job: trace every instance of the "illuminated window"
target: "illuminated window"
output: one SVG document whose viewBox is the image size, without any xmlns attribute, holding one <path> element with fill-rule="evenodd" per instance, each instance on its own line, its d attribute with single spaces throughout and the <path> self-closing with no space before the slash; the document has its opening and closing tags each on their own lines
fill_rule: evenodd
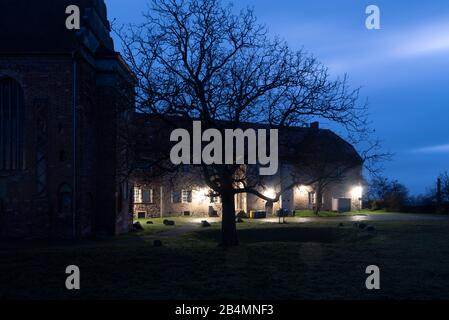
<svg viewBox="0 0 449 320">
<path fill-rule="evenodd" d="M 190 190 L 182 190 L 182 203 L 191 203 L 192 201 L 192 191 Z"/>
<path fill-rule="evenodd" d="M 134 202 L 137 203 L 142 203 L 142 190 L 143 189 L 136 187 L 134 189 Z"/>
<path fill-rule="evenodd" d="M 310 192 L 308 193 L 309 205 L 312 205 L 316 203 L 316 193 L 314 192 Z"/>
</svg>

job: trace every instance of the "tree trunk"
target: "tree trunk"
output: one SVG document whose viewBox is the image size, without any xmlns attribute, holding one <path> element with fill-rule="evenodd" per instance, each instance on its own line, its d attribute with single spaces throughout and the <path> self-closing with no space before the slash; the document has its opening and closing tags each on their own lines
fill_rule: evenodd
<svg viewBox="0 0 449 320">
<path fill-rule="evenodd" d="M 322 189 L 323 188 L 319 187 L 317 189 L 316 197 L 315 214 L 315 215 L 319 215 L 320 212 L 322 207 Z"/>
<path fill-rule="evenodd" d="M 230 192 L 222 195 L 222 207 L 223 211 L 222 218 L 222 239 L 221 246 L 227 247 L 236 246 L 238 245 L 238 240 L 236 226 L 235 204 L 234 201 L 234 193 Z"/>
</svg>

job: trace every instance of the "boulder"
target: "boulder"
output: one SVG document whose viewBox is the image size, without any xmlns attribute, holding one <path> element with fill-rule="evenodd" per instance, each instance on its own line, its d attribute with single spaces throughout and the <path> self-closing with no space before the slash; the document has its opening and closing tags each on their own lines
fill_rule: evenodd
<svg viewBox="0 0 449 320">
<path fill-rule="evenodd" d="M 167 219 L 163 221 L 163 224 L 167 226 L 173 226 L 175 225 L 175 221 L 169 220 L 167 220 Z"/>
<path fill-rule="evenodd" d="M 343 224 L 342 222 L 338 224 L 338 227 L 344 227 L 344 222 Z"/>
<path fill-rule="evenodd" d="M 359 225 L 358 225 L 360 229 L 364 229 L 368 226 L 364 223 L 359 223 Z"/>
<path fill-rule="evenodd" d="M 135 222 L 133 225 L 133 230 L 136 231 L 140 231 L 144 230 L 141 224 L 139 223 L 141 222 Z"/>
<path fill-rule="evenodd" d="M 151 221 L 147 221 L 146 224 L 148 225 L 150 225 L 155 224 Z"/>
<path fill-rule="evenodd" d="M 370 225 L 366 227 L 365 230 L 371 232 L 377 231 L 375 230 L 377 229 L 373 226 Z"/>
<path fill-rule="evenodd" d="M 202 221 L 201 222 L 201 226 L 204 227 L 210 227 L 211 225 L 208 221 L 204 220 Z"/>
</svg>

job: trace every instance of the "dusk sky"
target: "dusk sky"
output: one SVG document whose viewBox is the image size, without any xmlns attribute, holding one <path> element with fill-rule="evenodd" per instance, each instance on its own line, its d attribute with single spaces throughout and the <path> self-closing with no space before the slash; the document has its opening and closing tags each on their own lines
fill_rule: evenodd
<svg viewBox="0 0 449 320">
<path fill-rule="evenodd" d="M 395 154 L 393 160 L 385 164 L 385 176 L 398 180 L 406 185 L 413 194 L 423 193 L 434 184 L 439 173 L 449 169 L 449 0 L 435 0 L 428 2 L 417 0 L 406 1 L 376 0 L 371 1 L 351 0 L 332 1 L 328 0 L 239 0 L 234 2 L 236 8 L 253 6 L 260 22 L 268 26 L 272 34 L 283 38 L 294 48 L 303 48 L 329 67 L 333 76 L 348 74 L 353 87 L 362 86 L 362 99 L 368 98 L 372 125 L 386 150 Z M 116 19 L 116 24 L 142 22 L 142 12 L 148 8 L 148 0 L 107 0 L 110 20 Z M 365 25 L 365 8 L 371 4 L 379 5 L 381 12 L 381 30 L 366 30 Z M 323 122 L 322 127 L 330 126 Z"/>
</svg>

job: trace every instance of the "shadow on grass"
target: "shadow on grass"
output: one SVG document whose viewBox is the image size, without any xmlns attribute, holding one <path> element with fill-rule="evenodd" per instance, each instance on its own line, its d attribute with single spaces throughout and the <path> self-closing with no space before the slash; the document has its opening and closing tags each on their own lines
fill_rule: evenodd
<svg viewBox="0 0 449 320">
<path fill-rule="evenodd" d="M 357 230 L 347 229 L 340 229 L 333 227 L 324 228 L 304 227 L 300 226 L 278 227 L 272 226 L 274 227 L 266 227 L 258 229 L 244 229 L 238 230 L 239 239 L 241 243 L 249 243 L 247 244 L 262 242 L 307 242 L 328 243 L 344 241 L 357 236 Z M 196 239 L 206 241 L 219 241 L 221 237 L 221 230 L 204 230 L 202 231 L 193 233 L 193 235 Z"/>
</svg>

